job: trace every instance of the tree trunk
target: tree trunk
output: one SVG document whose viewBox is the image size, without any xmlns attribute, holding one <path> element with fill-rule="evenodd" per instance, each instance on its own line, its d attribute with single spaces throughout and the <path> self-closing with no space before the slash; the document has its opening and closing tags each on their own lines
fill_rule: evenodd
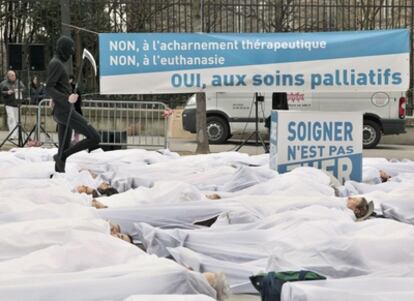
<svg viewBox="0 0 414 301">
<path fill-rule="evenodd" d="M 81 43 L 80 34 L 79 30 L 76 30 L 75 33 L 75 48 L 76 56 L 75 54 L 76 60 L 75 64 L 76 68 L 76 74 L 79 74 L 77 73 L 82 72 L 82 70 L 79 70 L 81 64 L 82 58 L 82 52 L 83 52 L 81 48 L 82 47 Z M 74 75 L 73 73 L 72 75 Z M 79 82 L 78 84 L 80 84 Z"/>
<path fill-rule="evenodd" d="M 60 0 L 61 17 L 62 29 L 62 35 L 72 38 L 71 37 L 70 27 L 63 25 L 63 23 L 67 24 L 71 24 L 70 11 L 70 1 L 68 0 Z M 68 74 L 73 74 L 73 67 L 72 58 L 70 58 L 64 65 L 66 70 Z"/>
<path fill-rule="evenodd" d="M 196 122 L 197 140 L 197 144 L 196 153 L 201 154 L 205 154 L 210 152 L 206 126 L 206 97 L 204 92 L 202 93 L 196 93 Z M 201 0 L 194 0 L 192 6 L 193 24 L 193 28 L 194 32 L 202 32 L 202 18 L 201 14 L 202 2 Z"/>
<path fill-rule="evenodd" d="M 197 145 L 196 154 L 206 154 L 210 152 L 206 126 L 206 97 L 205 93 L 196 93 L 196 118 L 197 140 Z"/>
</svg>

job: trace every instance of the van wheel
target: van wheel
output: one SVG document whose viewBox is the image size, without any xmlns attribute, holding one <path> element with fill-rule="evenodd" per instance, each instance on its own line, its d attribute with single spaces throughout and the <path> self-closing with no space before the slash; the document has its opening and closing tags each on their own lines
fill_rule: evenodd
<svg viewBox="0 0 414 301">
<path fill-rule="evenodd" d="M 207 132 L 209 143 L 214 144 L 221 144 L 225 142 L 228 138 L 229 136 L 229 127 L 226 120 L 225 121 L 222 117 L 214 116 L 209 116 L 211 117 L 207 117 Z"/>
<path fill-rule="evenodd" d="M 364 120 L 363 129 L 363 147 L 366 149 L 370 149 L 376 147 L 376 146 L 379 142 L 381 137 L 381 132 L 379 124 L 377 122 L 370 120 Z"/>
</svg>

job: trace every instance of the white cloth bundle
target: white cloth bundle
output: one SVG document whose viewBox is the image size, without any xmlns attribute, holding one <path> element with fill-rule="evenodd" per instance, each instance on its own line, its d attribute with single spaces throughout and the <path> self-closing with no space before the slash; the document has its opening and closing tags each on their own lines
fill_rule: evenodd
<svg viewBox="0 0 414 301">
<path fill-rule="evenodd" d="M 388 300 L 409 301 L 413 300 L 414 296 L 414 278 L 398 277 L 400 278 L 380 278 L 354 277 L 352 278 L 317 281 L 288 282 L 283 285 L 281 297 L 281 301 L 350 301 L 384 301 Z"/>
</svg>

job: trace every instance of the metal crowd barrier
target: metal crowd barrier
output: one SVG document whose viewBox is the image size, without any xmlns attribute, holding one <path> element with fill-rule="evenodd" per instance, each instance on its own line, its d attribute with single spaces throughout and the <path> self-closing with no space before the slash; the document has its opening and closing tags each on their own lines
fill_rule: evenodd
<svg viewBox="0 0 414 301">
<path fill-rule="evenodd" d="M 164 103 L 160 102 L 126 101 L 94 100 L 82 100 L 82 111 L 84 116 L 97 130 L 101 137 L 101 147 L 108 150 L 114 149 L 125 148 L 129 146 L 137 146 L 149 148 L 168 147 L 168 119 L 163 117 L 163 113 L 167 111 L 168 107 Z M 45 99 L 39 103 L 37 112 L 36 139 L 45 144 L 57 144 L 58 139 L 56 128 L 56 124 L 53 119 L 51 100 Z"/>
</svg>

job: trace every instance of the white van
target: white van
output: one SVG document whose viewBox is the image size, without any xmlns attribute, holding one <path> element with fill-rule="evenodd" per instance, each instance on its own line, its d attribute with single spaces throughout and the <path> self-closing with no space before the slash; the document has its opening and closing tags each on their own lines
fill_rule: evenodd
<svg viewBox="0 0 414 301">
<path fill-rule="evenodd" d="M 397 92 L 389 93 L 381 92 L 369 93 L 365 92 L 359 93 L 298 93 L 287 93 L 289 110 L 326 111 L 339 112 L 360 111 L 364 113 L 363 142 L 364 148 L 374 148 L 378 143 L 382 135 L 400 134 L 405 132 L 405 113 L 406 100 L 404 92 Z M 210 143 L 215 144 L 223 143 L 233 135 L 241 133 L 254 131 L 255 125 L 255 111 L 254 102 L 256 98 L 254 93 L 206 93 L 207 119 L 207 131 Z M 192 133 L 196 133 L 196 100 L 194 94 L 187 102 L 183 112 L 183 128 Z M 258 103 L 259 130 L 267 134 L 267 130 L 264 126 L 264 119 L 270 115 L 272 104 L 272 93 L 263 93 L 264 101 Z"/>
</svg>

